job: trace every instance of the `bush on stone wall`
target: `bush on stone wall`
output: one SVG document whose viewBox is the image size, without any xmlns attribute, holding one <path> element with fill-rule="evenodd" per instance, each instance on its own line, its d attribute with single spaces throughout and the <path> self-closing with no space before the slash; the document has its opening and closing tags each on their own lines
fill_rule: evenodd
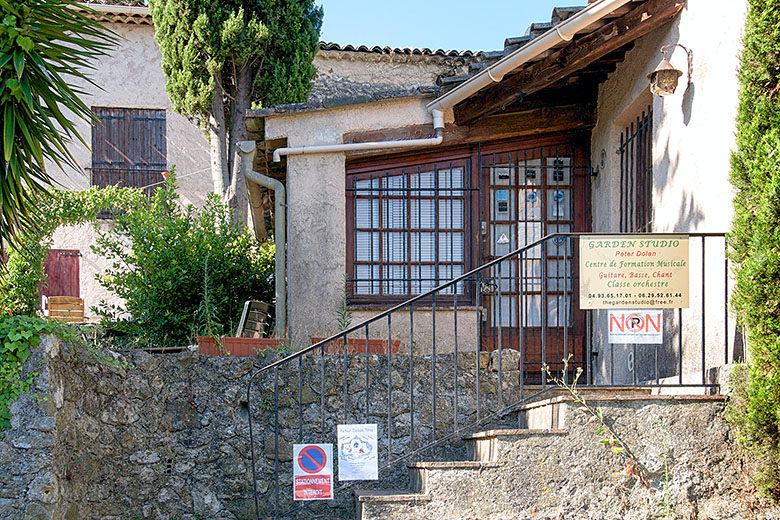
<svg viewBox="0 0 780 520">
<path fill-rule="evenodd" d="M 257 247 L 255 240 L 245 227 L 234 224 L 228 207 L 214 193 L 209 196 L 204 207 L 198 211 L 193 205 L 183 207 L 174 189 L 174 181 L 172 177 L 155 194 L 148 205 L 132 208 L 116 215 L 112 229 L 100 233 L 93 251 L 106 257 L 114 263 L 99 276 L 99 283 L 124 300 L 124 307 L 101 304 L 97 310 L 105 317 L 112 319 L 122 318 L 121 326 L 123 330 L 154 346 L 171 346 L 188 344 L 196 333 L 233 334 L 245 301 L 252 298 L 269 302 L 273 299 L 273 243 Z"/>
<path fill-rule="evenodd" d="M 57 326 L 54 322 L 31 316 L 2 316 L 0 320 L 0 433 L 10 427 L 10 405 L 23 393 L 29 390 L 34 374 L 23 375 L 21 371 L 23 363 L 27 360 L 31 352 L 31 348 L 38 345 L 41 340 L 41 334 L 53 333 Z"/>
<path fill-rule="evenodd" d="M 742 325 L 748 333 L 751 358 L 750 373 L 743 385 L 744 405 L 742 410 L 732 409 L 732 421 L 738 425 L 742 442 L 761 460 L 762 469 L 757 480 L 760 489 L 776 499 L 780 499 L 780 232 L 780 88 L 780 4 L 775 0 L 750 0 L 750 5 L 739 74 L 741 87 L 738 117 L 737 150 L 732 156 L 731 180 L 736 191 L 734 224 L 730 239 L 736 284 L 733 303 Z"/>
</svg>

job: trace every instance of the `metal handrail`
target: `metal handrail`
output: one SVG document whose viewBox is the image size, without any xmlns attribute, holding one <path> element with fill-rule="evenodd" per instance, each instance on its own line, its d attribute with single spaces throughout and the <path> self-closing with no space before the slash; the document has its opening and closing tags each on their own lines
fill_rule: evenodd
<svg viewBox="0 0 780 520">
<path fill-rule="evenodd" d="M 666 232 L 648 233 L 626 232 L 619 233 L 579 232 L 572 232 L 568 233 L 553 233 L 473 269 L 426 292 L 413 297 L 388 309 L 349 328 L 266 366 L 259 369 L 249 377 L 249 383 L 259 374 L 286 363 L 320 347 L 334 340 L 344 337 L 365 327 L 389 315 L 431 295 L 465 280 L 482 271 L 540 245 L 554 238 L 611 235 L 609 236 L 631 235 L 658 236 L 676 234 L 682 234 L 692 237 L 724 237 L 725 233 L 704 232 L 698 233 L 686 233 Z"/>
<path fill-rule="evenodd" d="M 278 405 L 278 386 L 279 368 L 297 360 L 298 364 L 299 376 L 298 386 L 300 392 L 302 383 L 301 378 L 302 359 L 306 354 L 319 351 L 320 356 L 324 357 L 326 344 L 340 340 L 344 341 L 345 371 L 346 369 L 347 339 L 348 335 L 357 332 L 365 331 L 367 341 L 369 325 L 385 319 L 390 327 L 391 318 L 394 313 L 409 308 L 409 312 L 413 312 L 414 304 L 427 298 L 432 298 L 434 310 L 432 319 L 435 320 L 436 294 L 455 286 L 454 294 L 455 298 L 454 305 L 455 312 L 457 313 L 457 284 L 471 280 L 478 280 L 480 272 L 498 265 L 498 277 L 503 279 L 500 273 L 500 264 L 525 253 L 537 247 L 542 247 L 542 258 L 546 257 L 545 246 L 550 240 L 604 235 L 617 236 L 634 236 L 639 235 L 647 237 L 675 234 L 690 237 L 702 238 L 702 252 L 704 252 L 704 239 L 708 237 L 716 237 L 725 238 L 725 233 L 703 232 L 686 233 L 684 232 L 646 233 L 629 232 L 617 233 L 582 232 L 570 232 L 566 233 L 556 233 L 550 234 L 538 240 L 518 248 L 513 251 L 494 259 L 440 285 L 425 292 L 415 296 L 355 325 L 350 327 L 314 344 L 263 367 L 257 370 L 247 378 L 247 403 L 251 403 L 251 390 L 253 380 L 263 373 L 268 373 L 273 370 L 275 374 L 274 385 L 274 406 L 277 416 L 275 428 L 275 453 L 278 453 L 279 445 Z M 499 410 L 484 416 L 480 415 L 479 380 L 480 375 L 479 366 L 479 356 L 477 356 L 476 387 L 477 398 L 476 407 L 476 421 L 466 425 L 458 425 L 457 392 L 457 367 L 458 363 L 457 356 L 458 352 L 457 339 L 457 314 L 455 324 L 455 391 L 454 430 L 442 437 L 436 438 L 436 421 L 435 417 L 436 409 L 436 392 L 435 388 L 436 368 L 435 321 L 433 323 L 433 360 L 432 364 L 433 376 L 433 404 L 432 409 L 434 418 L 432 423 L 434 428 L 433 441 L 414 450 L 414 417 L 413 392 L 410 396 L 410 405 L 412 410 L 410 428 L 410 440 L 412 448 L 410 453 L 392 460 L 392 457 L 388 457 L 388 463 L 381 467 L 384 468 L 397 463 L 423 451 L 437 445 L 470 428 L 483 425 L 488 421 L 509 413 L 520 405 L 548 390 L 552 387 L 545 387 L 542 377 L 542 392 L 523 398 L 522 387 L 522 374 L 520 384 L 521 391 L 520 395 L 521 400 L 505 407 L 501 395 L 501 333 L 499 324 L 498 343 L 498 389 L 497 393 Z M 256 511 L 259 511 L 257 488 L 257 475 L 256 471 L 254 437 L 251 416 L 251 404 L 248 415 L 250 450 L 252 461 L 252 472 L 254 496 Z M 682 380 L 682 365 L 680 365 L 680 378 L 678 386 L 691 386 L 712 387 L 713 385 L 707 384 L 704 378 L 705 360 L 704 329 L 702 329 L 702 384 L 684 384 Z M 548 317 L 544 313 L 542 324 L 542 359 L 546 361 L 546 357 L 544 353 L 544 340 L 546 321 Z M 542 299 L 545 300 L 546 288 L 546 276 L 543 270 L 541 277 L 542 281 Z M 411 369 L 410 378 L 412 385 L 414 378 L 414 369 L 413 358 L 410 362 Z M 647 387 L 657 387 L 670 385 L 653 384 L 648 382 L 640 386 Z M 410 322 L 411 327 L 409 340 L 411 346 L 413 343 L 413 322 Z M 567 327 L 564 327 L 564 352 L 566 352 L 567 344 L 566 331 Z M 343 375 L 345 382 L 345 389 L 344 406 L 347 407 L 346 392 L 346 370 Z M 392 338 L 388 337 L 388 357 L 392 354 L 390 345 Z M 606 388 L 615 386 L 611 377 L 608 384 L 602 385 Z M 278 508 L 279 501 L 277 480 L 276 489 L 276 507 Z M 320 406 L 324 408 L 324 392 L 320 397 Z M 324 360 L 321 369 L 321 376 L 324 386 Z M 366 362 L 366 388 L 368 389 L 368 366 Z M 347 488 L 353 483 L 346 483 L 335 489 Z M 276 460 L 275 470 L 278 479 L 278 456 Z M 568 280 L 564 284 L 564 292 L 568 294 L 567 284 Z M 410 347 L 410 356 L 414 358 L 414 349 Z M 366 414 L 368 414 L 368 396 L 366 396 Z M 728 272 L 728 258 L 726 258 L 725 272 Z M 542 313 L 546 312 L 546 304 L 542 304 Z M 634 372 L 634 386 L 638 383 L 636 379 L 636 372 Z M 298 403 L 299 413 L 302 413 L 301 403 Z M 682 350 L 681 349 L 679 363 L 682 363 Z M 566 271 L 565 276 L 569 280 L 570 274 Z M 726 349 L 726 357 L 728 360 L 728 343 Z M 704 289 L 704 272 L 703 270 L 702 283 Z M 568 311 L 564 302 L 564 313 Z M 498 314 L 500 323 L 500 308 L 499 304 Z M 303 506 L 299 506 L 292 511 L 296 511 Z M 678 334 L 682 335 L 682 326 Z M 656 376 L 658 372 L 656 359 Z M 543 261 L 543 269 L 547 262 Z M 518 272 L 515 276 L 522 277 Z M 368 355 L 368 345 L 365 353 Z M 568 244 L 566 256 L 568 258 Z M 480 352 L 479 345 L 476 352 Z M 388 368 L 391 364 L 388 359 Z M 701 267 L 704 269 L 704 262 Z M 680 343 L 680 350 L 683 344 Z M 728 296 L 726 291 L 726 301 Z M 478 337 L 477 342 L 481 341 Z M 726 281 L 726 290 L 728 286 Z"/>
</svg>

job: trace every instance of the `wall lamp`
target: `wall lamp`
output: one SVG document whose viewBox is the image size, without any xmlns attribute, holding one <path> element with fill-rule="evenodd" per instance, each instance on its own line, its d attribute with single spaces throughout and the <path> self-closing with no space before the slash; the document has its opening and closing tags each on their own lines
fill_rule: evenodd
<svg viewBox="0 0 780 520">
<path fill-rule="evenodd" d="M 681 44 L 669 44 L 661 47 L 660 51 L 664 57 L 654 71 L 646 76 L 650 82 L 650 89 L 653 94 L 660 96 L 666 96 L 674 93 L 678 84 L 679 78 L 683 75 L 682 71 L 678 70 L 670 63 L 669 58 L 675 47 L 680 47 L 686 52 L 688 61 L 688 85 L 690 85 L 692 76 L 692 51 Z"/>
</svg>

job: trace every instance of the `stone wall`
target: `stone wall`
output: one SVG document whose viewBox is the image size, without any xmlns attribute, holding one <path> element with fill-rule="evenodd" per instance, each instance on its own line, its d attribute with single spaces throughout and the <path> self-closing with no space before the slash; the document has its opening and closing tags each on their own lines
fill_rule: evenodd
<svg viewBox="0 0 780 520">
<path fill-rule="evenodd" d="M 251 358 L 221 358 L 189 352 L 160 354 L 132 351 L 121 354 L 91 351 L 87 347 L 64 345 L 53 339 L 33 355 L 27 369 L 38 371 L 33 391 L 13 404 L 13 427 L 0 442 L 0 473 L 11 476 L 0 487 L 0 517 L 10 519 L 98 519 L 102 520 L 175 518 L 254 519 L 249 436 L 247 417 L 252 410 L 258 487 L 261 515 L 270 512 L 274 487 L 274 448 L 273 377 L 257 377 L 250 406 L 247 402 L 246 382 L 250 372 L 275 360 L 274 355 Z M 338 423 L 378 423 L 380 467 L 387 461 L 389 436 L 393 457 L 410 453 L 409 355 L 392 355 L 390 397 L 387 386 L 387 356 L 357 354 L 347 356 L 348 373 L 344 387 L 344 357 L 326 354 L 324 368 L 317 354 L 301 364 L 303 380 L 299 411 L 297 363 L 279 371 L 279 454 L 280 496 L 284 507 L 291 507 L 292 444 L 299 442 L 334 442 Z M 429 356 L 415 356 L 414 413 L 416 446 L 433 439 L 432 367 Z M 436 437 L 441 438 L 453 430 L 453 356 L 437 358 Z M 462 353 L 458 367 L 460 424 L 475 420 L 476 353 Z M 480 358 L 481 402 L 484 413 L 497 410 L 495 359 L 484 353 Z M 300 517 L 352 517 L 354 505 L 351 488 L 336 493 L 336 500 L 305 510 Z M 381 487 L 406 488 L 409 476 L 403 463 L 380 471 Z M 466 453 L 460 442 L 433 451 L 421 452 L 409 460 L 460 457 Z M 502 381 L 505 404 L 519 400 L 518 371 L 507 369 Z M 325 370 L 325 421 L 320 421 L 321 368 Z M 510 352 L 504 360 L 508 369 L 518 365 Z M 368 363 L 368 412 L 366 408 L 366 359 Z M 390 433 L 388 437 L 388 403 L 392 401 Z"/>
<path fill-rule="evenodd" d="M 248 416 L 252 417 L 260 517 L 272 516 L 277 483 L 282 513 L 295 505 L 291 499 L 292 452 L 294 443 L 336 442 L 336 425 L 347 423 L 374 423 L 378 425 L 380 481 L 357 484 L 361 487 L 408 488 L 409 476 L 404 463 L 384 467 L 389 459 L 409 455 L 409 461 L 458 460 L 466 458 L 466 447 L 457 436 L 448 440 L 456 425 L 475 423 L 477 403 L 485 423 L 475 430 L 517 426 L 517 415 L 490 416 L 501 408 L 496 395 L 500 387 L 504 405 L 520 401 L 516 351 L 504 352 L 502 378 L 499 386 L 496 353 L 461 353 L 456 364 L 453 355 L 439 355 L 434 366 L 430 356 L 387 355 L 307 355 L 300 365 L 296 362 L 256 378 L 249 402 L 246 382 L 252 371 L 273 361 L 277 355 L 237 358 L 203 356 L 190 351 L 162 354 L 133 351 L 117 353 L 64 344 L 48 337 L 25 364 L 25 371 L 37 373 L 32 390 L 12 405 L 12 427 L 0 441 L 0 519 L 122 520 L 127 519 L 231 520 L 255 518 Z M 707 406 L 691 424 L 691 435 L 717 436 L 720 449 L 733 461 L 742 460 L 731 452 L 733 437 L 724 421 Z M 337 489 L 334 501 L 310 503 L 296 518 L 353 518 L 355 506 L 351 488 Z M 587 453 L 594 438 L 573 439 L 566 450 Z M 713 473 L 709 477 L 725 490 L 733 485 Z M 434 440 L 443 441 L 435 449 L 415 450 Z M 280 432 L 277 449 L 272 427 L 278 420 Z M 601 464 L 598 454 L 579 464 Z M 279 387 L 278 409 L 274 407 L 273 387 Z M 708 465 L 705 454 L 691 456 Z M 692 465 L 690 480 L 700 478 Z M 569 485 L 562 475 L 561 490 Z M 458 379 L 457 404 L 454 383 Z"/>
<path fill-rule="evenodd" d="M 29 374 L 37 374 L 29 391 L 18 398 L 11 406 L 11 429 L 0 433 L 0 519 L 51 519 L 58 496 L 58 481 L 53 472 L 55 439 L 56 411 L 49 382 L 49 369 L 45 361 L 52 343 L 48 337 L 32 354 L 23 367 L 22 379 L 26 380 Z"/>
</svg>

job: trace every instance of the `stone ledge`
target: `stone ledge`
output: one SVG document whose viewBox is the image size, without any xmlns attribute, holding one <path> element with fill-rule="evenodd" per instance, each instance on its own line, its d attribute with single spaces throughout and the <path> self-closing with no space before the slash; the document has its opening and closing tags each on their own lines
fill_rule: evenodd
<svg viewBox="0 0 780 520">
<path fill-rule="evenodd" d="M 563 429 L 502 429 L 500 430 L 489 430 L 472 434 L 464 435 L 461 439 L 469 440 L 489 439 L 504 436 L 534 436 L 557 435 L 567 435 L 569 430 Z"/>
<path fill-rule="evenodd" d="M 401 490 L 354 490 L 354 495 L 358 502 L 397 502 L 420 503 L 431 501 L 431 496 L 427 494 L 416 494 Z"/>
<path fill-rule="evenodd" d="M 428 470 L 437 469 L 483 469 L 501 467 L 506 464 L 502 462 L 465 461 L 435 461 L 433 462 L 420 462 L 408 463 L 406 467 L 413 469 L 424 469 Z"/>
<path fill-rule="evenodd" d="M 588 402 L 638 402 L 642 401 L 653 402 L 703 402 L 725 402 L 726 396 L 721 394 L 709 395 L 653 395 L 631 396 L 621 396 L 621 395 L 605 397 L 595 396 L 588 397 Z M 565 402 L 572 402 L 575 400 L 570 396 L 565 395 L 533 402 L 519 406 L 517 411 L 524 411 Z"/>
</svg>

